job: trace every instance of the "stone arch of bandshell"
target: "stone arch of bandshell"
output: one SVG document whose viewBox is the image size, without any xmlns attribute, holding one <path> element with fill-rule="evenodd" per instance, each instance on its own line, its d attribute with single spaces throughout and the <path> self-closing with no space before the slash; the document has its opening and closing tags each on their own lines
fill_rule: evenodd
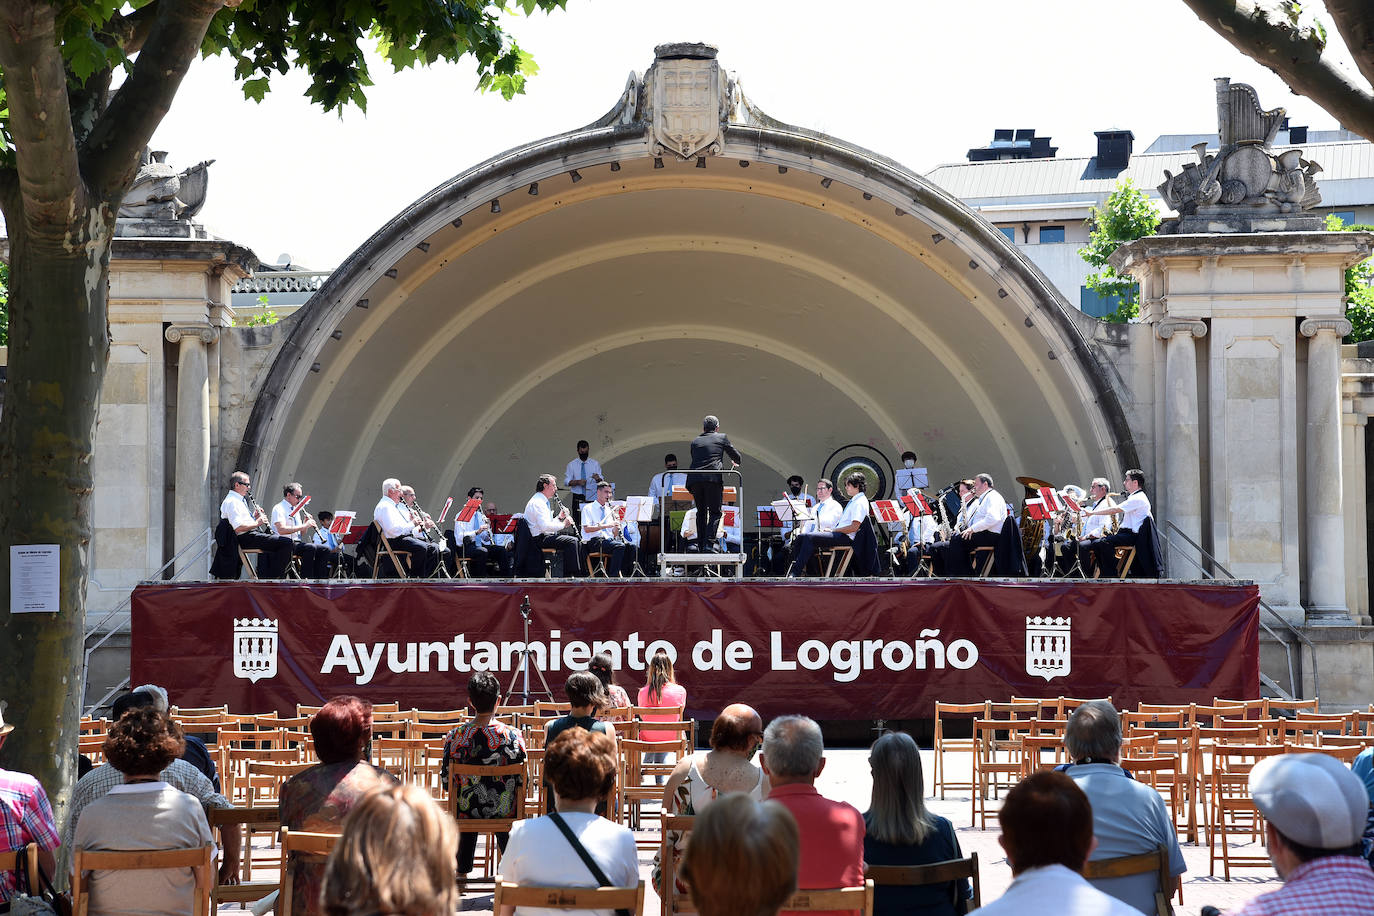
<svg viewBox="0 0 1374 916">
<path fill-rule="evenodd" d="M 685 162 L 651 156 L 642 125 L 611 121 L 513 150 L 456 176 L 389 221 L 347 260 L 301 313 L 258 390 L 237 463 L 269 481 L 299 479 L 365 512 L 382 476 L 400 475 L 431 495 L 460 494 L 471 481 L 505 485 L 504 503 L 522 502 L 537 472 L 560 470 L 576 438 L 587 437 L 610 473 L 639 493 L 664 450 L 682 449 L 703 412 L 719 412 L 733 436 L 768 470 L 756 479 L 765 492 L 787 471 L 814 474 L 834 446 L 865 441 L 892 455 L 913 446 L 941 482 L 979 470 L 1081 481 L 1139 463 L 1122 405 L 1086 339 L 1086 322 L 996 230 L 953 198 L 894 162 L 822 135 L 783 126 L 728 126 L 719 154 Z M 578 307 L 559 308 L 563 297 L 596 305 L 593 333 L 582 332 Z"/>
</svg>

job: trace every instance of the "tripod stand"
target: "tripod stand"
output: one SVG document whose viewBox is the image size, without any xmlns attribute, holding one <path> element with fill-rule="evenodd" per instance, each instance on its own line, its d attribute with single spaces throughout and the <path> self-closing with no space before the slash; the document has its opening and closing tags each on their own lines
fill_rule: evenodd
<svg viewBox="0 0 1374 916">
<path fill-rule="evenodd" d="M 521 603 L 520 612 L 523 619 L 524 633 L 523 645 L 505 693 L 507 698 L 512 697 L 517 679 L 523 674 L 522 705 L 529 705 L 530 695 L 530 670 L 532 666 L 542 686 L 541 693 L 552 702 L 554 698 L 544 674 L 531 657 L 532 653 L 529 647 L 529 632 L 532 613 L 529 599 L 527 594 Z"/>
</svg>

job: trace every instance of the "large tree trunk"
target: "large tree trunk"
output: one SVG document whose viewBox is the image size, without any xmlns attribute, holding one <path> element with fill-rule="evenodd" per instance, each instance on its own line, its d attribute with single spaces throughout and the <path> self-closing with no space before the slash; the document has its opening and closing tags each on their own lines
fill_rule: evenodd
<svg viewBox="0 0 1374 916">
<path fill-rule="evenodd" d="M 17 728 L 0 751 L 0 765 L 35 775 L 45 787 L 61 819 L 74 781 L 81 696 L 85 610 L 91 532 L 92 452 L 98 404 L 109 350 L 107 315 L 109 250 L 114 216 L 106 205 L 77 214 L 66 238 L 36 237 L 10 198 L 5 206 L 11 249 L 9 380 L 0 417 L 0 545 L 53 544 L 60 545 L 60 612 L 11 614 L 8 600 L 0 608 L 0 698 L 9 702 L 3 716 Z M 0 551 L 0 588 L 9 593 L 10 550 Z"/>
</svg>

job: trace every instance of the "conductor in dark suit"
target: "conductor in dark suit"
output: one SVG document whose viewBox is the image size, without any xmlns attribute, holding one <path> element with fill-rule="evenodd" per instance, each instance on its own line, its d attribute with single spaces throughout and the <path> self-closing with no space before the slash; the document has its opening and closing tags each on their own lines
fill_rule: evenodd
<svg viewBox="0 0 1374 916">
<path fill-rule="evenodd" d="M 697 539 L 699 552 L 708 552 L 722 514 L 723 480 L 721 474 L 690 474 L 688 478 L 687 488 L 691 493 L 697 508 Z M 732 468 L 737 467 L 741 459 L 740 453 L 732 446 L 727 436 L 721 432 L 718 417 L 707 415 L 703 421 L 703 433 L 691 442 L 691 470 L 725 470 L 724 456 L 728 455 L 732 460 Z"/>
</svg>

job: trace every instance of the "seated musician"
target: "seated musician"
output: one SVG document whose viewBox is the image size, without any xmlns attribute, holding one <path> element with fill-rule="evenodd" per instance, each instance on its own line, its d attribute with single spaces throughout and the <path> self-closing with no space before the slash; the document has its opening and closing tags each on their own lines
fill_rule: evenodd
<svg viewBox="0 0 1374 916">
<path fill-rule="evenodd" d="M 583 542 L 589 553 L 594 550 L 610 553 L 610 558 L 605 564 L 606 574 L 611 577 L 628 577 L 633 569 L 638 549 L 626 540 L 624 533 L 627 526 L 618 519 L 617 510 L 608 504 L 613 490 L 612 484 L 602 480 L 596 486 L 594 501 L 583 505 L 580 528 Z M 637 523 L 632 522 L 628 525 L 637 527 Z"/>
<path fill-rule="evenodd" d="M 334 516 L 329 510 L 323 510 L 317 514 L 319 525 L 312 537 L 313 544 L 323 547 L 329 551 L 329 574 L 332 575 L 341 565 L 345 575 L 352 577 L 355 573 L 355 558 L 344 551 L 341 538 L 330 531 Z"/>
<path fill-rule="evenodd" d="M 955 516 L 954 529 L 949 540 L 930 548 L 930 571 L 935 575 L 968 575 L 974 572 L 969 563 L 970 544 L 967 533 L 977 502 L 973 497 L 978 483 L 964 478 L 955 489 L 959 496 L 959 514 Z"/>
<path fill-rule="evenodd" d="M 909 575 L 915 575 L 922 560 L 930 555 L 930 551 L 934 545 L 938 524 L 934 515 L 917 515 L 911 517 L 904 533 L 907 549 L 905 564 L 905 572 Z M 913 487 L 913 492 L 920 492 Z"/>
<path fill-rule="evenodd" d="M 492 566 L 496 567 L 496 575 L 508 578 L 511 574 L 511 557 L 505 549 L 495 544 L 491 538 L 491 524 L 488 517 L 479 508 L 468 521 L 454 520 L 454 538 L 461 555 L 469 561 L 469 569 L 472 575 L 482 577 L 490 575 Z M 467 491 L 467 499 L 481 499 L 485 496 L 482 488 L 474 486 Z"/>
<path fill-rule="evenodd" d="M 798 536 L 794 549 L 794 559 L 788 574 L 789 579 L 801 574 L 817 548 L 852 547 L 854 537 L 869 511 L 869 505 L 865 493 L 867 483 L 863 474 L 857 472 L 847 477 L 844 484 L 849 501 L 845 507 L 837 524 L 830 531 L 820 527 L 821 522 L 820 509 L 824 502 L 830 501 L 831 488 L 828 481 L 821 481 L 817 486 L 817 493 L 825 498 L 817 508 L 817 530 L 805 532 Z"/>
<path fill-rule="evenodd" d="M 485 534 L 479 537 L 479 543 L 488 547 L 494 546 L 502 548 L 509 554 L 514 547 L 514 535 L 508 532 L 504 533 L 489 529 Z M 484 508 L 484 514 L 490 523 L 499 513 L 495 501 L 488 501 Z"/>
<path fill-rule="evenodd" d="M 525 507 L 524 516 L 538 549 L 557 548 L 560 552 L 563 562 L 563 576 L 582 576 L 579 554 L 580 539 L 574 534 L 574 522 L 565 506 L 556 518 L 551 509 L 551 501 L 557 491 L 556 478 L 550 474 L 543 474 L 537 479 L 536 490 Z"/>
<path fill-rule="evenodd" d="M 402 494 L 402 509 L 408 512 L 420 539 L 434 544 L 443 555 L 449 554 L 449 547 L 431 516 L 418 504 L 413 486 L 403 484 L 401 488 Z M 450 558 L 445 555 L 444 560 L 449 564 L 450 572 L 454 571 Z"/>
<path fill-rule="evenodd" d="M 414 576 L 424 578 L 432 574 L 440 562 L 441 554 L 437 546 L 421 537 L 413 517 L 404 503 L 404 497 L 401 482 L 395 478 L 387 478 L 382 484 L 383 495 L 374 509 L 373 521 L 377 524 L 393 549 L 406 551 L 410 554 L 411 571 Z M 377 561 L 379 565 L 384 554 L 379 554 Z"/>
<path fill-rule="evenodd" d="M 270 533 L 270 521 L 259 507 L 254 507 L 256 512 L 250 510 L 247 499 L 251 490 L 250 477 L 244 471 L 235 471 L 231 476 L 231 488 L 221 505 L 221 517 L 226 520 L 232 528 L 239 546 L 246 549 L 257 549 L 262 551 L 256 569 L 258 578 L 284 578 L 291 559 L 293 543 L 289 538 Z"/>
<path fill-rule="evenodd" d="M 301 577 L 305 579 L 324 579 L 329 577 L 331 555 L 329 550 L 314 543 L 313 536 L 319 529 L 319 524 L 302 509 L 297 517 L 291 515 L 303 498 L 303 490 L 301 484 L 293 482 L 283 486 L 284 499 L 273 508 L 271 516 L 272 527 L 277 534 L 289 538 L 293 543 L 292 552 L 300 561 Z"/>
<path fill-rule="evenodd" d="M 951 575 L 973 575 L 972 550 L 984 547 L 995 547 L 1008 515 L 1007 503 L 998 491 L 993 488 L 993 480 L 988 473 L 980 473 L 974 478 L 973 495 L 968 504 L 967 524 L 963 532 L 952 538 L 951 555 Z"/>
<path fill-rule="evenodd" d="M 1109 532 L 1111 527 L 1111 518 L 1107 511 L 1117 506 L 1109 494 L 1109 485 L 1104 477 L 1096 477 L 1090 485 L 1089 501 L 1084 506 L 1082 531 L 1077 544 L 1077 554 L 1079 570 L 1082 576 L 1086 577 L 1091 574 L 1093 568 L 1091 559 L 1093 550 Z M 1103 510 L 1101 515 L 1093 515 L 1094 510 Z"/>
<path fill-rule="evenodd" d="M 1120 505 L 1090 511 L 1086 515 L 1120 515 L 1120 525 L 1117 533 L 1101 538 L 1093 547 L 1093 554 L 1098 562 L 1099 575 L 1116 576 L 1117 563 L 1114 554 L 1117 547 L 1122 546 L 1135 547 L 1141 526 L 1146 518 L 1152 518 L 1150 502 L 1145 492 L 1145 475 L 1141 469 L 1130 469 L 1125 472 L 1123 483 L 1127 496 Z"/>
</svg>

